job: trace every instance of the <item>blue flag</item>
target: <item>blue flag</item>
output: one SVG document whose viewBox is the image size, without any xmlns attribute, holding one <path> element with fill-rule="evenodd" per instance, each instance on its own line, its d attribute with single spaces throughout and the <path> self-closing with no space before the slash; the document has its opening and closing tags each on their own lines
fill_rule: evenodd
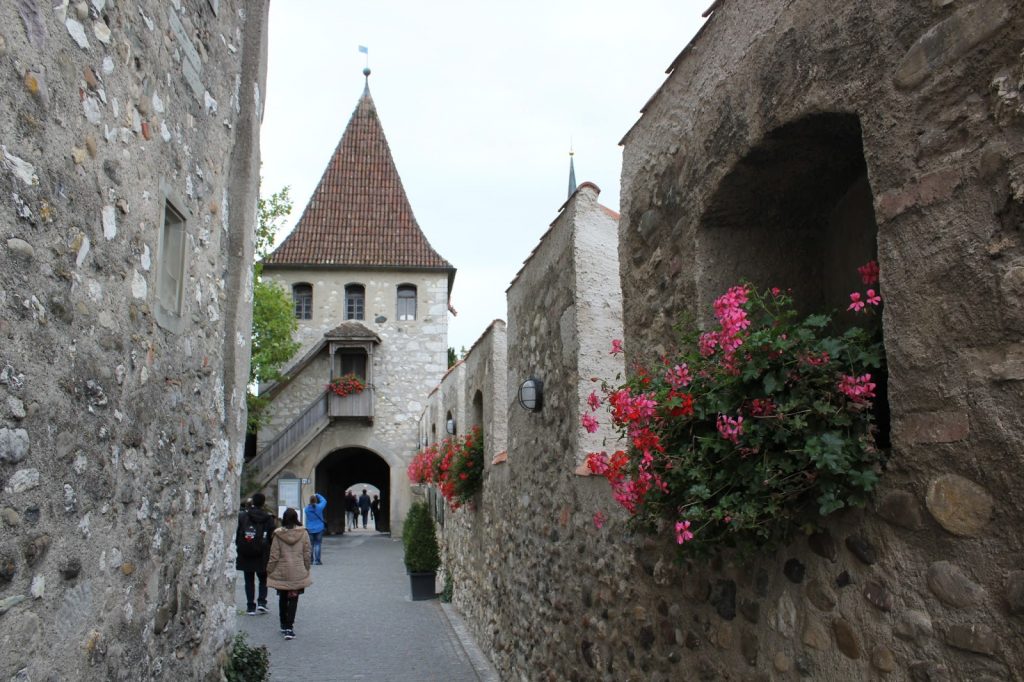
<svg viewBox="0 0 1024 682">
<path fill-rule="evenodd" d="M 360 45 L 358 48 L 359 52 L 364 54 L 368 54 L 368 48 L 364 46 Z"/>
</svg>

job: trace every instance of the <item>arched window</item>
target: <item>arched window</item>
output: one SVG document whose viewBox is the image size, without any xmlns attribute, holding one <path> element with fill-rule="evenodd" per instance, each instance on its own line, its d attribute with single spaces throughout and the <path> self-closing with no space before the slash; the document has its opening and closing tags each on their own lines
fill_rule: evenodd
<svg viewBox="0 0 1024 682">
<path fill-rule="evenodd" d="M 292 286 L 292 292 L 296 319 L 303 320 L 312 320 L 312 302 L 313 290 L 312 285 L 305 283 L 299 283 Z"/>
<path fill-rule="evenodd" d="M 401 321 L 410 321 L 416 319 L 416 300 L 417 290 L 414 285 L 406 284 L 398 285 L 397 294 L 397 319 Z"/>
<path fill-rule="evenodd" d="M 345 286 L 345 320 L 364 320 L 365 289 L 363 285 L 354 284 L 350 284 Z"/>
</svg>

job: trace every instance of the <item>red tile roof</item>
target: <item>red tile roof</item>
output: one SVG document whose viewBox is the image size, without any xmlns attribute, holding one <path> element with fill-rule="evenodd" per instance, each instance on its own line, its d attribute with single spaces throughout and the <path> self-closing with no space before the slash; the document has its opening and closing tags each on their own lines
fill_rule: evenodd
<svg viewBox="0 0 1024 682">
<path fill-rule="evenodd" d="M 372 99 L 367 86 L 334 153 L 310 201 L 292 233 L 265 260 L 266 266 L 358 266 L 448 270 L 450 280 L 456 270 L 433 249 L 418 225 L 400 179 Z"/>
</svg>

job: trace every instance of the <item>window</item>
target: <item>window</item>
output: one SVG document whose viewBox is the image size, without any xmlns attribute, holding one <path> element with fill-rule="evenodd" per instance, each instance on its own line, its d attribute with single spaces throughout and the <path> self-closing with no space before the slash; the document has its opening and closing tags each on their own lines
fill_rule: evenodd
<svg viewBox="0 0 1024 682">
<path fill-rule="evenodd" d="M 163 224 L 159 234 L 157 249 L 156 286 L 156 317 L 159 324 L 169 330 L 179 334 L 183 327 L 184 282 L 186 247 L 186 222 L 185 213 L 177 208 L 165 191 Z"/>
<path fill-rule="evenodd" d="M 295 315 L 296 319 L 305 320 L 312 320 L 312 296 L 313 292 L 312 285 L 303 283 L 293 285 L 292 291 L 295 310 Z"/>
<path fill-rule="evenodd" d="M 360 320 L 364 319 L 365 288 L 361 285 L 355 284 L 345 286 L 345 319 Z"/>
<path fill-rule="evenodd" d="M 398 286 L 397 295 L 397 319 L 401 321 L 408 321 L 416 319 L 416 288 L 414 285 L 404 284 Z"/>
<path fill-rule="evenodd" d="M 337 371 L 334 376 L 342 376 L 348 374 L 353 374 L 357 377 L 365 382 L 366 376 L 367 356 L 365 352 L 358 350 L 344 350 L 339 352 L 335 355 L 337 366 Z"/>
</svg>

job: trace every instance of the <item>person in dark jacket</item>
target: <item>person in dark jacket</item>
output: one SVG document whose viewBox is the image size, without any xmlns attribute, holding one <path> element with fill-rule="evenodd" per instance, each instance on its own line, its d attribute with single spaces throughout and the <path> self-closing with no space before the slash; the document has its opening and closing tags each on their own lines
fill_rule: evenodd
<svg viewBox="0 0 1024 682">
<path fill-rule="evenodd" d="M 358 504 L 357 499 L 353 493 L 347 492 L 345 500 L 345 506 L 349 529 L 353 530 L 358 527 L 357 519 L 358 517 Z"/>
<path fill-rule="evenodd" d="M 378 495 L 374 495 L 371 504 L 370 509 L 373 516 L 376 531 L 381 531 L 380 508 L 382 504 Z"/>
<path fill-rule="evenodd" d="M 368 515 L 371 507 L 371 500 L 365 487 L 358 499 L 358 507 L 360 512 L 363 529 L 367 528 Z"/>
<path fill-rule="evenodd" d="M 276 525 L 275 516 L 264 510 L 265 497 L 261 492 L 252 496 L 252 505 L 239 513 L 236 535 L 236 569 L 243 571 L 247 604 L 247 615 L 268 614 L 267 601 L 268 588 L 267 581 L 267 566 L 269 558 L 271 541 Z M 256 592 L 256 578 L 259 582 L 258 598 Z"/>
</svg>

